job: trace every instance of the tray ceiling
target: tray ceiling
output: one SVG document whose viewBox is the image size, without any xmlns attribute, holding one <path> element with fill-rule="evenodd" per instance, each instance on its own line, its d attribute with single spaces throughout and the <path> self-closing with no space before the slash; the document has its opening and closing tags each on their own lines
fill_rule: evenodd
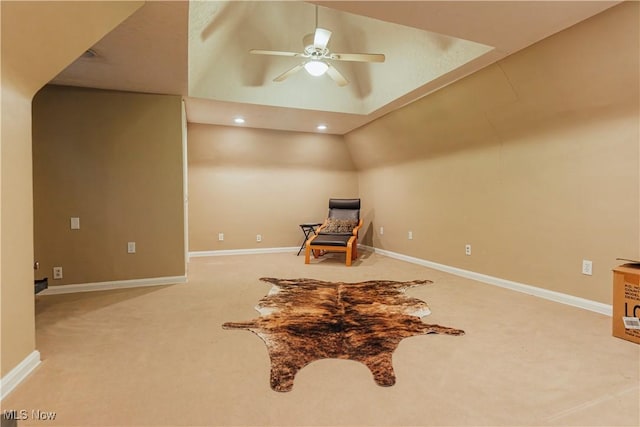
<svg viewBox="0 0 640 427">
<path fill-rule="evenodd" d="M 327 123 L 329 133 L 344 134 L 559 31 L 598 13 L 620 2 L 555 1 L 551 2 L 527 1 L 499 2 L 469 1 L 347 1 L 325 2 L 279 1 L 153 1 L 147 3 L 93 47 L 95 58 L 80 57 L 50 82 L 56 84 L 140 92 L 182 95 L 186 99 L 187 117 L 190 122 L 231 125 L 234 117 L 240 115 L 246 118 L 244 126 L 285 130 L 313 132 L 318 123 Z M 315 25 L 315 2 L 318 6 L 318 25 L 333 31 L 329 47 L 335 53 L 382 53 L 386 55 L 385 63 L 333 62 L 351 83 L 340 88 L 327 76 L 313 77 L 302 70 L 282 82 L 272 82 L 273 78 L 300 62 L 298 58 L 250 55 L 249 49 L 301 51 L 303 35 L 313 32 Z"/>
</svg>

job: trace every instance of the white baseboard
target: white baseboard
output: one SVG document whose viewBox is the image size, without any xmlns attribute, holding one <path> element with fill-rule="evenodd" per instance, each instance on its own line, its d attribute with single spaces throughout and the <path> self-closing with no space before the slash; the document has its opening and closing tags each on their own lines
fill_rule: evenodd
<svg viewBox="0 0 640 427">
<path fill-rule="evenodd" d="M 367 250 L 396 259 L 416 264 L 462 277 L 527 294 L 560 303 L 580 308 L 612 317 L 612 306 L 610 305 L 574 296 L 529 285 L 474 272 L 429 261 L 389 251 L 368 246 L 362 246 Z"/>
<path fill-rule="evenodd" d="M 40 358 L 40 354 L 36 349 L 15 367 L 4 376 L 5 377 L 0 378 L 0 400 L 2 400 L 20 383 L 41 363 Z"/>
<path fill-rule="evenodd" d="M 187 282 L 187 276 L 171 276 L 169 277 L 164 277 L 140 279 L 125 280 L 102 282 L 98 282 L 82 284 L 73 284 L 56 286 L 52 286 L 42 291 L 37 295 L 52 295 L 82 292 L 110 290 L 165 285 L 183 283 Z"/>
<path fill-rule="evenodd" d="M 224 250 L 202 251 L 195 251 L 189 252 L 189 258 L 200 257 L 218 256 L 239 255 L 264 254 L 271 253 L 278 253 L 297 252 L 301 247 L 275 247 L 273 248 L 267 248 L 245 249 Z"/>
</svg>

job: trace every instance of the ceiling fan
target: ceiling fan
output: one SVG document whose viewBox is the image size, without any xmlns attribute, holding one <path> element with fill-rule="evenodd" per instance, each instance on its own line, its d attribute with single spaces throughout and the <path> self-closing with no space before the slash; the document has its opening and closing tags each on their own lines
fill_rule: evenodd
<svg viewBox="0 0 640 427">
<path fill-rule="evenodd" d="M 273 81 L 280 82 L 304 68 L 307 72 L 313 76 L 320 76 L 326 73 L 332 79 L 336 82 L 338 86 L 344 86 L 348 84 L 348 80 L 328 61 L 382 62 L 385 62 L 385 54 L 357 53 L 333 53 L 327 48 L 332 32 L 326 29 L 318 27 L 318 7 L 316 4 L 315 9 L 315 29 L 314 33 L 308 34 L 303 37 L 303 44 L 304 48 L 302 52 L 293 52 L 253 49 L 249 51 L 252 54 L 297 57 L 304 58 L 303 62 L 295 66 L 276 77 Z"/>
</svg>

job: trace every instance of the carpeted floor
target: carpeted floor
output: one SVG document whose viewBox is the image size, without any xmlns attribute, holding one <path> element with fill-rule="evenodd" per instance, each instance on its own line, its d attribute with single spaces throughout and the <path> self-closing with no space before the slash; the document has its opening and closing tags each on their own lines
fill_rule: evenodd
<svg viewBox="0 0 640 427">
<path fill-rule="evenodd" d="M 37 345 L 44 363 L 2 402 L 2 409 L 56 411 L 55 421 L 20 421 L 18 425 L 74 426 L 381 425 L 510 425 L 603 425 L 640 425 L 640 346 L 612 337 L 609 317 L 532 297 L 366 252 L 350 269 L 344 266 L 343 255 L 306 265 L 293 254 L 279 254 L 197 258 L 189 264 L 189 284 L 111 291 L 36 297 Z M 253 308 L 272 286 L 257 279 L 264 277 L 308 277 L 326 281 L 402 280 L 429 279 L 435 284 L 408 290 L 407 294 L 427 301 L 432 312 L 424 321 L 463 328 L 467 335 L 453 338 L 445 335 L 417 336 L 402 340 L 393 357 L 397 383 L 392 387 L 377 387 L 367 366 L 348 360 L 319 360 L 300 370 L 291 393 L 277 393 L 270 389 L 268 356 L 264 344 L 256 335 L 239 330 L 223 330 L 221 325 L 228 320 L 254 318 L 258 314 Z"/>
</svg>

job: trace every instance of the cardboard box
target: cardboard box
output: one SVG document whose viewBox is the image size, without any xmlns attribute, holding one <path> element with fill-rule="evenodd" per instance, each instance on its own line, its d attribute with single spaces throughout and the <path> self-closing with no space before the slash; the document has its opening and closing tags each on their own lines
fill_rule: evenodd
<svg viewBox="0 0 640 427">
<path fill-rule="evenodd" d="M 626 264 L 613 269 L 613 303 L 612 330 L 613 336 L 627 340 L 635 343 L 640 344 L 640 329 L 635 329 L 639 324 L 638 319 L 640 316 L 640 269 L 638 265 Z"/>
</svg>

